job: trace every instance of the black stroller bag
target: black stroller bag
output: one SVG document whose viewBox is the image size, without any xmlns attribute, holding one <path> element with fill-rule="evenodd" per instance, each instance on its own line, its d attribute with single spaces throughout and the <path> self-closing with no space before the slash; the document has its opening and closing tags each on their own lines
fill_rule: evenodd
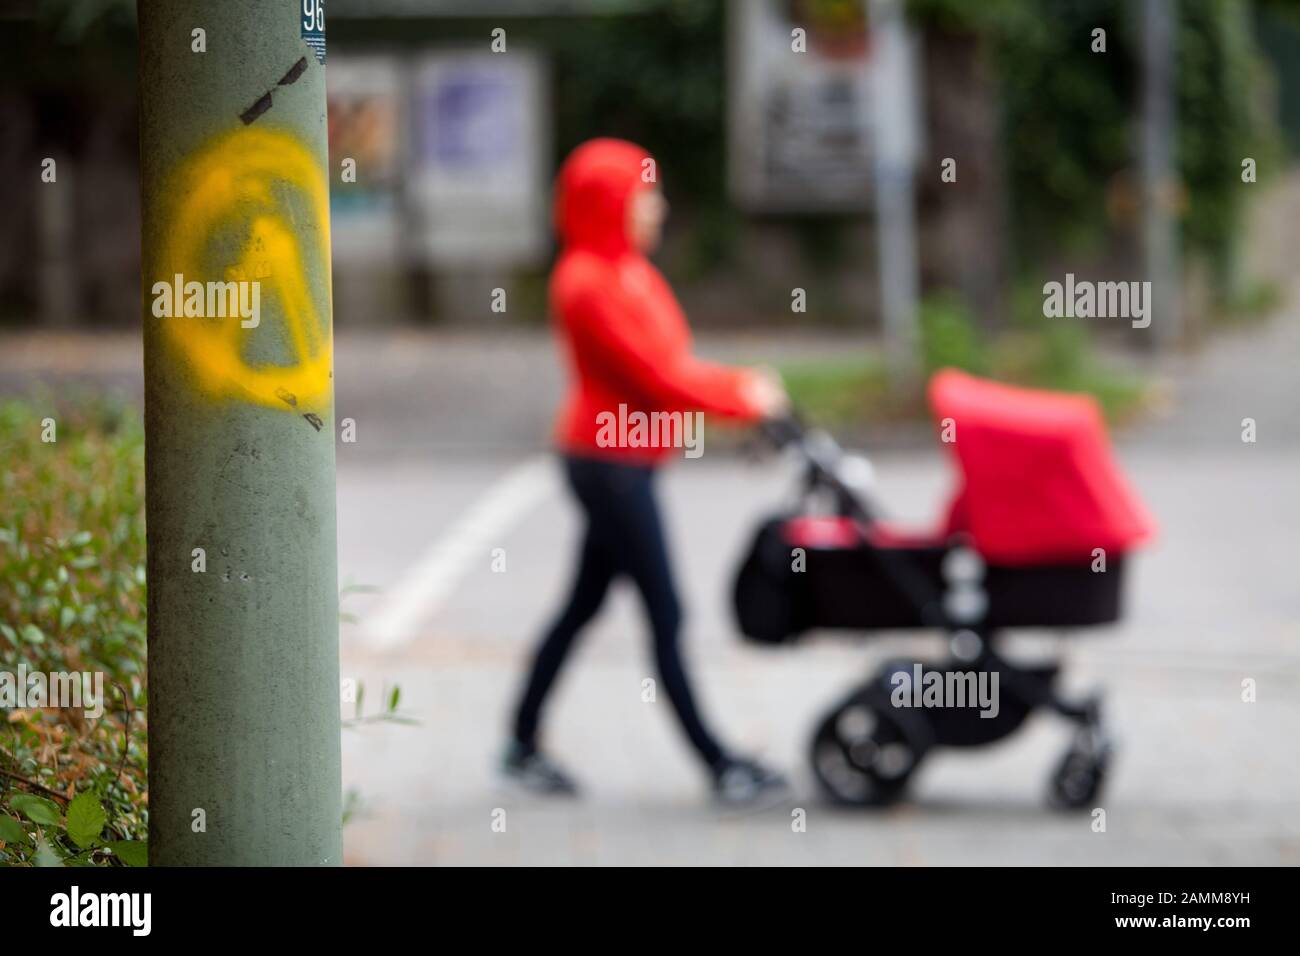
<svg viewBox="0 0 1300 956">
<path fill-rule="evenodd" d="M 881 630 L 932 627 L 941 620 L 943 598 L 952 585 L 944 579 L 944 560 L 952 548 L 942 544 L 883 547 L 870 544 L 863 535 L 855 545 L 816 548 L 792 541 L 787 532 L 788 517 L 777 517 L 762 524 L 742 562 L 734 585 L 733 604 L 742 634 L 758 643 L 782 643 L 813 629 Z M 1103 570 L 1094 571 L 1091 563 L 1016 567 L 985 565 L 979 585 L 987 601 L 980 622 L 986 628 L 1029 627 L 1083 627 L 1112 623 L 1120 618 L 1123 557 L 1115 554 Z"/>
</svg>

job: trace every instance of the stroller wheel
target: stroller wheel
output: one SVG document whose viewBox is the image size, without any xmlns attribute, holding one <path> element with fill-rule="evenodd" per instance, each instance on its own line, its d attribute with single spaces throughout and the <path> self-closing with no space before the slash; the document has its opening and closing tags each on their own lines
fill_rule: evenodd
<svg viewBox="0 0 1300 956">
<path fill-rule="evenodd" d="M 921 752 L 909 739 L 904 727 L 893 716 L 854 698 L 826 716 L 814 736 L 811 748 L 811 757 L 814 773 L 823 790 L 837 803 L 858 806 L 885 806 L 897 800 L 905 790 L 908 779 L 919 763 Z"/>
<path fill-rule="evenodd" d="M 1104 746 L 1099 748 L 1087 748 L 1074 745 L 1062 758 L 1051 778 L 1051 797 L 1054 804 L 1063 809 L 1085 809 L 1093 806 L 1103 787 L 1109 762 L 1109 748 Z"/>
</svg>

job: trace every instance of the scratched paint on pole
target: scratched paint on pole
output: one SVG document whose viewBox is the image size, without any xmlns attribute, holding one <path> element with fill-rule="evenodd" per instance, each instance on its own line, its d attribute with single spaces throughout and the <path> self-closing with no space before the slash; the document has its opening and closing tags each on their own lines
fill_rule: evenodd
<svg viewBox="0 0 1300 956">
<path fill-rule="evenodd" d="M 320 267 L 329 275 L 328 185 L 311 152 L 289 132 L 248 126 L 214 138 L 185 158 L 165 193 L 169 212 L 162 231 L 161 276 L 221 276 L 228 281 L 258 281 L 271 306 L 269 319 L 253 330 L 219 319 L 186 320 L 162 319 L 169 346 L 178 350 L 193 373 L 196 385 L 214 399 L 237 399 L 307 415 L 320 411 L 329 404 L 332 366 L 329 302 L 314 301 L 307 279 L 306 256 L 316 257 Z M 302 248 L 295 237 L 306 217 L 319 239 L 316 248 Z M 271 355 L 275 360 L 257 361 L 248 355 Z"/>
</svg>

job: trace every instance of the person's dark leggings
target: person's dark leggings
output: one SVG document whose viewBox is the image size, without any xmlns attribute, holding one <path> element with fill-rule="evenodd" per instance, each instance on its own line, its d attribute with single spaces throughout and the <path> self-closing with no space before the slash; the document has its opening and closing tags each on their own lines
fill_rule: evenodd
<svg viewBox="0 0 1300 956">
<path fill-rule="evenodd" d="M 650 622 L 659 676 L 688 738 L 705 763 L 713 767 L 723 758 L 723 751 L 700 719 L 677 644 L 682 614 L 672 577 L 664 531 L 653 487 L 654 468 L 568 456 L 564 460 L 569 485 L 585 513 L 586 527 L 573 586 L 566 605 L 535 651 L 530 675 L 516 714 L 514 732 L 518 743 L 534 748 L 542 705 L 578 633 L 597 613 L 614 578 L 626 574 L 638 587 Z"/>
</svg>

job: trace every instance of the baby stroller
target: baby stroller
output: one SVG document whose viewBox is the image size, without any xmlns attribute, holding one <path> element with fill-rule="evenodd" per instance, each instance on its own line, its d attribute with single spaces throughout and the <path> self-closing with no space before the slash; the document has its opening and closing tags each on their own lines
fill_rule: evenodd
<svg viewBox="0 0 1300 956">
<path fill-rule="evenodd" d="M 1102 786 L 1111 750 L 1097 697 L 1067 702 L 1053 689 L 1060 665 L 1018 666 L 998 654 L 998 634 L 1009 628 L 1080 628 L 1118 621 L 1126 553 L 1153 534 L 1153 523 L 1110 456 L 1101 414 L 1092 398 L 1009 387 L 945 369 L 930 381 L 929 403 L 961 474 L 957 491 L 938 530 L 908 534 L 883 520 L 870 496 L 870 464 L 844 453 L 825 435 L 807 433 L 795 419 L 769 422 L 764 431 L 772 444 L 795 451 L 804 467 L 797 507 L 763 522 L 735 578 L 734 603 L 741 633 L 754 642 L 783 645 L 815 629 L 866 631 L 926 628 L 947 632 L 952 658 L 938 663 L 892 661 L 830 709 L 813 734 L 809 753 L 816 779 L 833 801 L 875 807 L 896 801 L 925 756 L 937 746 L 968 747 L 991 743 L 1016 731 L 1035 707 L 1045 706 L 1077 725 L 1077 734 L 1049 781 L 1054 802 L 1065 808 L 1091 808 Z M 970 706 L 976 688 L 993 689 L 997 706 Z"/>
</svg>

